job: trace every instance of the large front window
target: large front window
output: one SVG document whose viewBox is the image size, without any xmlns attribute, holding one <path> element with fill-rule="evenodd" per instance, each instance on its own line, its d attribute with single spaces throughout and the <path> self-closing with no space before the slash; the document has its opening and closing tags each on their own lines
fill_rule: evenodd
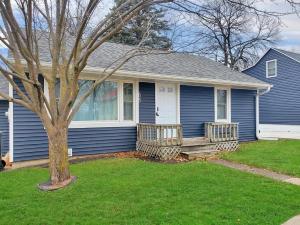
<svg viewBox="0 0 300 225">
<path fill-rule="evenodd" d="M 105 81 L 96 88 L 93 92 L 82 104 L 78 111 L 75 115 L 73 120 L 76 121 L 115 121 L 119 119 L 118 116 L 118 83 L 113 81 Z M 92 84 L 92 81 L 80 81 L 81 88 L 79 94 L 80 97 L 83 94 L 89 89 Z"/>
<path fill-rule="evenodd" d="M 134 82 L 113 81 L 105 81 L 96 88 L 90 95 L 82 104 L 79 109 L 74 116 L 73 120 L 70 126 L 76 128 L 85 127 L 118 126 L 134 124 L 135 122 L 135 111 L 137 108 L 135 104 L 136 103 L 135 88 Z M 90 80 L 79 80 L 80 90 L 77 99 L 84 94 L 90 89 L 94 82 Z M 56 86 L 57 95 L 59 92 L 59 79 Z"/>
<path fill-rule="evenodd" d="M 220 121 L 221 122 L 230 122 L 230 90 L 228 89 L 221 89 L 217 88 L 215 92 L 215 101 L 216 118 L 216 122 Z"/>
</svg>

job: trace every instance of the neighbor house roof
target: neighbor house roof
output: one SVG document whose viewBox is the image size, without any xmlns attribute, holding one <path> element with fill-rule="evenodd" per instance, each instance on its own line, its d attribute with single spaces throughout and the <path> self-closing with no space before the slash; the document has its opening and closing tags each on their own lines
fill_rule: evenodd
<svg viewBox="0 0 300 225">
<path fill-rule="evenodd" d="M 273 49 L 295 60 L 299 62 L 300 64 L 300 53 L 297 53 L 293 52 L 280 49 L 275 48 Z"/>
<path fill-rule="evenodd" d="M 245 71 L 256 66 L 265 55 L 267 55 L 270 50 L 273 50 L 290 58 L 294 60 L 299 63 L 300 63 L 300 53 L 296 53 L 291 51 L 288 51 L 276 48 L 269 48 L 259 59 L 255 64 L 243 70 L 244 71 Z"/>
<path fill-rule="evenodd" d="M 234 71 L 220 63 L 204 57 L 185 53 L 177 53 L 157 50 L 149 54 L 137 56 L 132 59 L 122 66 L 117 72 L 118 75 L 126 73 L 126 77 L 131 76 L 144 79 L 154 79 L 175 80 L 183 82 L 204 83 L 208 84 L 231 85 L 255 88 L 266 88 L 272 85 L 247 75 L 240 72 Z M 93 70 L 95 74 L 99 69 L 99 73 L 105 69 L 110 67 L 113 62 L 125 56 L 128 51 L 133 50 L 134 46 L 106 42 L 99 47 L 89 58 L 85 72 L 91 71 Z M 49 42 L 47 38 L 41 38 L 39 41 L 40 59 L 46 64 L 51 62 L 51 56 L 49 50 Z"/>
</svg>

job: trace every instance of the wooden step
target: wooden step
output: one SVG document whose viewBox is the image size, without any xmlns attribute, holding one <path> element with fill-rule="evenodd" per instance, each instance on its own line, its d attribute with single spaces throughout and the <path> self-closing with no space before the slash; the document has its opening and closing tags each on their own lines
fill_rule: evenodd
<svg viewBox="0 0 300 225">
<path fill-rule="evenodd" d="M 182 152 L 199 151 L 214 150 L 216 149 L 216 145 L 213 143 L 197 143 L 199 144 L 189 145 L 183 145 L 182 148 Z"/>
<path fill-rule="evenodd" d="M 198 137 L 194 138 L 185 138 L 184 137 L 182 146 L 191 146 L 200 145 L 204 145 L 208 143 L 209 143 L 208 139 L 204 137 Z"/>
<path fill-rule="evenodd" d="M 181 152 L 181 154 L 185 157 L 190 160 L 199 159 L 207 158 L 215 155 L 220 151 L 216 150 L 210 149 L 208 150 L 203 150 L 193 151 L 189 151 Z"/>
</svg>

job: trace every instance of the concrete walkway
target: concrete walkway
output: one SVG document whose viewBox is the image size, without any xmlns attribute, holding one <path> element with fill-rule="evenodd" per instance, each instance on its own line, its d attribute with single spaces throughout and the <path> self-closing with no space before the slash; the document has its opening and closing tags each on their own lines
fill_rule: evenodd
<svg viewBox="0 0 300 225">
<path fill-rule="evenodd" d="M 280 181 L 296 185 L 300 186 L 300 178 L 294 177 L 288 175 L 275 172 L 265 169 L 258 168 L 249 166 L 247 165 L 229 161 L 220 159 L 216 159 L 214 160 L 210 160 L 210 162 L 221 165 L 231 168 L 250 173 L 259 175 L 270 178 L 274 180 Z"/>
<path fill-rule="evenodd" d="M 296 216 L 292 218 L 281 225 L 299 225 L 300 223 L 300 215 Z"/>
</svg>

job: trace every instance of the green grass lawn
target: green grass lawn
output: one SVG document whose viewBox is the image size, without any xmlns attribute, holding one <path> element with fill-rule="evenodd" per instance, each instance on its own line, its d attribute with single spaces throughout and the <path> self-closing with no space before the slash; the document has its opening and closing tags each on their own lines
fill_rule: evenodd
<svg viewBox="0 0 300 225">
<path fill-rule="evenodd" d="M 47 169 L 40 168 L 22 169 L 4 173 L 0 173 L 0 224 L 127 224 L 213 224 L 219 225 L 248 224 L 270 225 L 280 224 L 291 217 L 300 213 L 300 188 L 296 186 L 279 182 L 204 162 L 195 162 L 176 164 L 164 164 L 144 161 L 136 159 L 103 159 L 101 160 L 72 165 L 72 174 L 78 176 L 76 183 L 62 190 L 54 192 L 42 192 L 36 189 L 37 183 L 45 181 L 48 175 Z"/>
<path fill-rule="evenodd" d="M 222 158 L 229 160 L 243 163 L 254 166 L 265 168 L 276 171 L 300 177 L 300 140 L 281 140 L 277 141 L 261 141 L 241 144 L 240 150 L 235 152 L 223 154 Z"/>
</svg>

